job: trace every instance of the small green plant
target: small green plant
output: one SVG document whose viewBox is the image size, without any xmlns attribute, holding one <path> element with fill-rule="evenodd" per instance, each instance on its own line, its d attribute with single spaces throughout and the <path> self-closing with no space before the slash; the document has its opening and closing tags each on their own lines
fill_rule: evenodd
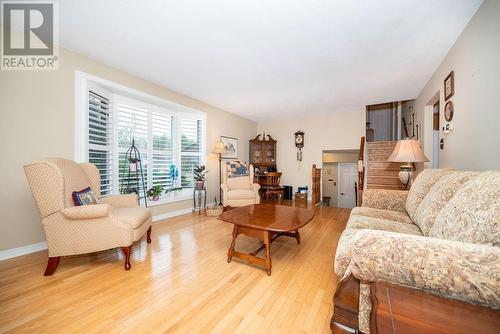
<svg viewBox="0 0 500 334">
<path fill-rule="evenodd" d="M 147 196 L 153 198 L 158 198 L 162 192 L 163 191 L 163 187 L 159 185 L 155 185 L 146 192 Z"/>
<path fill-rule="evenodd" d="M 206 174 L 208 171 L 207 169 L 206 171 L 206 166 L 202 165 L 203 166 L 194 165 L 193 174 L 194 172 L 194 177 L 195 181 L 205 181 L 206 179 Z"/>
</svg>

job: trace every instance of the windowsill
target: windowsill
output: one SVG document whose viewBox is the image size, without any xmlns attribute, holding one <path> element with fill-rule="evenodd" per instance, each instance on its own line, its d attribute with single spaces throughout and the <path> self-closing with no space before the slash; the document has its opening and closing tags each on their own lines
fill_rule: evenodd
<svg viewBox="0 0 500 334">
<path fill-rule="evenodd" d="M 172 203 L 184 201 L 188 200 L 192 200 L 192 197 L 193 189 L 183 189 L 183 190 L 171 192 L 167 194 L 162 194 L 159 200 L 155 201 L 150 200 L 148 199 L 147 201 L 148 207 L 158 206 L 159 205 Z"/>
</svg>

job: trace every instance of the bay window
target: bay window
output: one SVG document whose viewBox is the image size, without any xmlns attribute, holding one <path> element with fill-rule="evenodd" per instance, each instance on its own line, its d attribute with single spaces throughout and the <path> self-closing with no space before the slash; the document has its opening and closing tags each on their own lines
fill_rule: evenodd
<svg viewBox="0 0 500 334">
<path fill-rule="evenodd" d="M 204 123 L 205 119 L 204 113 L 188 110 L 182 110 L 182 106 L 163 104 L 162 100 L 155 104 L 145 98 L 143 93 L 136 97 L 129 93 L 125 94 L 119 89 L 87 81 L 85 85 L 86 109 L 80 108 L 80 113 L 85 110 L 84 115 L 77 115 L 77 122 L 85 120 L 87 131 L 77 131 L 77 143 L 83 143 L 84 150 L 77 149 L 77 159 L 92 162 L 97 166 L 101 175 L 101 195 L 117 194 L 124 190 L 120 188 L 128 171 L 128 161 L 126 161 L 125 154 L 132 144 L 132 139 L 140 153 L 146 190 L 159 184 L 164 190 L 180 189 L 185 190 L 187 195 L 194 186 L 193 171 L 194 165 L 200 165 L 205 163 Z M 143 195 L 143 189 L 139 189 L 139 193 Z"/>
</svg>

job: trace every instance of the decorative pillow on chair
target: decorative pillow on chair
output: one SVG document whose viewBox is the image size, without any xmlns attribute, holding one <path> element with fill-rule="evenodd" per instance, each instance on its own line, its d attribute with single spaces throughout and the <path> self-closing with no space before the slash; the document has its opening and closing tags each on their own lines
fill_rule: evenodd
<svg viewBox="0 0 500 334">
<path fill-rule="evenodd" d="M 249 175 L 249 171 L 248 166 L 246 162 L 236 161 L 232 161 L 230 162 L 226 162 L 227 173 L 227 177 L 229 178 L 240 177 L 248 176 Z"/>
<path fill-rule="evenodd" d="M 80 191 L 76 191 L 72 192 L 72 196 L 75 206 L 89 205 L 96 204 L 98 203 L 97 198 L 89 186 L 86 188 Z"/>
</svg>

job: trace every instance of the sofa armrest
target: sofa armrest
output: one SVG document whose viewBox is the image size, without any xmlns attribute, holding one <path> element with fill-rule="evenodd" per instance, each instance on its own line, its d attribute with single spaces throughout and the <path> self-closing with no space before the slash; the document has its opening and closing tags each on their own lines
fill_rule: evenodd
<svg viewBox="0 0 500 334">
<path fill-rule="evenodd" d="M 87 205 L 70 207 L 66 208 L 61 211 L 64 217 L 71 220 L 93 219 L 106 217 L 109 216 L 111 209 L 109 204 L 98 204 L 94 205 Z"/>
<path fill-rule="evenodd" d="M 405 204 L 408 193 L 408 191 L 398 190 L 372 189 L 367 189 L 363 191 L 362 206 L 368 207 L 376 209 L 405 212 Z"/>
<path fill-rule="evenodd" d="M 371 230 L 359 230 L 352 237 L 349 243 L 350 262 L 348 270 L 357 278 L 363 281 L 383 281 L 403 285 L 436 294 L 496 308 L 500 307 L 500 251 L 499 247 L 396 233 Z"/>
<path fill-rule="evenodd" d="M 138 204 L 138 195 L 136 194 L 125 194 L 121 195 L 111 195 L 99 198 L 99 203 L 108 204 L 116 208 L 121 208 L 137 206 Z"/>
</svg>

